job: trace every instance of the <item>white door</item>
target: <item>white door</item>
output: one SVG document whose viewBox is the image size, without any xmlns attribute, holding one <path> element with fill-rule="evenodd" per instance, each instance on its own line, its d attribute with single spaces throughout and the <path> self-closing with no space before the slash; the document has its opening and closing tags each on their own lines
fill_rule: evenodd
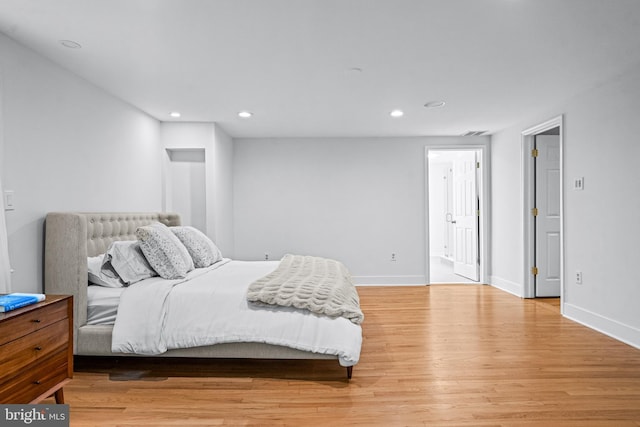
<svg viewBox="0 0 640 427">
<path fill-rule="evenodd" d="M 453 252 L 455 245 L 454 241 L 453 216 L 452 212 L 453 210 L 453 173 L 452 164 L 450 164 L 446 167 L 445 174 L 446 187 L 445 190 L 445 200 L 444 202 L 446 207 L 445 211 L 445 246 L 444 251 L 446 259 L 453 259 Z"/>
<path fill-rule="evenodd" d="M 453 170 L 453 198 L 454 202 L 453 211 L 454 247 L 454 273 L 475 281 L 479 281 L 478 244 L 478 203 L 476 178 L 477 166 L 477 157 L 475 151 L 461 151 L 459 157 L 454 161 Z"/>
<path fill-rule="evenodd" d="M 535 277 L 535 297 L 560 297 L 560 162 L 559 135 L 535 135 L 535 144 L 538 154 L 535 160 L 535 195 L 537 214 L 535 218 L 535 263 L 539 273 Z"/>
</svg>

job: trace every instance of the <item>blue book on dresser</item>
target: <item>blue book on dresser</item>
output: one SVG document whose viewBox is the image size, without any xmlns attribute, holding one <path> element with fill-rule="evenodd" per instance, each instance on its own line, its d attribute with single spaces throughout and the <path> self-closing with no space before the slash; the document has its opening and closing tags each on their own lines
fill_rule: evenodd
<svg viewBox="0 0 640 427">
<path fill-rule="evenodd" d="M 0 313 L 9 311 L 13 310 L 32 304 L 42 301 L 46 298 L 44 294 L 42 294 L 11 293 L 13 294 L 0 295 Z"/>
</svg>

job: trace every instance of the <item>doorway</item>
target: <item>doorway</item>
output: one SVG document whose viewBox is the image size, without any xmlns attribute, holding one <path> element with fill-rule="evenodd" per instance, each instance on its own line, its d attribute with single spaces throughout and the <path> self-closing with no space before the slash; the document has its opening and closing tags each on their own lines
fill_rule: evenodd
<svg viewBox="0 0 640 427">
<path fill-rule="evenodd" d="M 167 200 L 167 210 L 181 215 L 183 225 L 189 225 L 203 231 L 207 230 L 206 223 L 206 182 L 205 149 L 166 149 L 169 158 L 167 174 L 169 177 L 166 196 Z"/>
<path fill-rule="evenodd" d="M 525 281 L 524 297 L 530 298 L 543 297 L 563 297 L 563 199 L 562 195 L 563 189 L 562 151 L 563 144 L 562 115 L 522 132 L 523 162 L 524 227 Z"/>
<path fill-rule="evenodd" d="M 482 180 L 480 169 L 482 157 L 482 150 L 473 148 L 457 148 L 453 149 L 427 149 L 428 188 L 427 194 L 428 204 L 428 283 L 479 283 L 481 266 L 480 211 Z"/>
</svg>

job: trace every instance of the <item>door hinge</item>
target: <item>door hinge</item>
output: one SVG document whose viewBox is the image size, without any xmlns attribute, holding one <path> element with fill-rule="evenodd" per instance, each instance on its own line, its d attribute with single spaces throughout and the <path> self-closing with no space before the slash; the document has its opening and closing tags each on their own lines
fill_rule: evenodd
<svg viewBox="0 0 640 427">
<path fill-rule="evenodd" d="M 480 162 L 477 162 L 476 164 L 476 168 L 479 169 L 480 167 Z"/>
<path fill-rule="evenodd" d="M 538 268 L 534 266 L 534 267 L 531 268 L 531 272 L 533 276 L 538 275 Z"/>
<path fill-rule="evenodd" d="M 532 210 L 532 214 L 534 217 L 538 216 L 538 210 L 537 208 L 533 208 Z"/>
<path fill-rule="evenodd" d="M 476 213 L 476 214 L 479 218 L 480 214 L 480 210 L 477 210 Z"/>
<path fill-rule="evenodd" d="M 536 156 L 537 158 L 539 153 L 537 149 L 533 149 L 531 153 L 532 157 L 536 158 Z"/>
</svg>

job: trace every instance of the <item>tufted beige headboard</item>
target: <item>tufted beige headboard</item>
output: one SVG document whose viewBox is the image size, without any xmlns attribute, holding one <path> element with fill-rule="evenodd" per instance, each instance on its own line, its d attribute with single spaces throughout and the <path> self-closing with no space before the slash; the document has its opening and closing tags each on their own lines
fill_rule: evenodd
<svg viewBox="0 0 640 427">
<path fill-rule="evenodd" d="M 45 222 L 44 291 L 49 294 L 74 295 L 74 331 L 87 323 L 87 288 L 88 282 L 87 257 L 104 253 L 113 241 L 124 240 L 134 240 L 137 227 L 155 222 L 161 222 L 168 226 L 180 225 L 180 218 L 177 214 L 167 213 L 72 213 L 56 212 L 47 214 Z"/>
</svg>

